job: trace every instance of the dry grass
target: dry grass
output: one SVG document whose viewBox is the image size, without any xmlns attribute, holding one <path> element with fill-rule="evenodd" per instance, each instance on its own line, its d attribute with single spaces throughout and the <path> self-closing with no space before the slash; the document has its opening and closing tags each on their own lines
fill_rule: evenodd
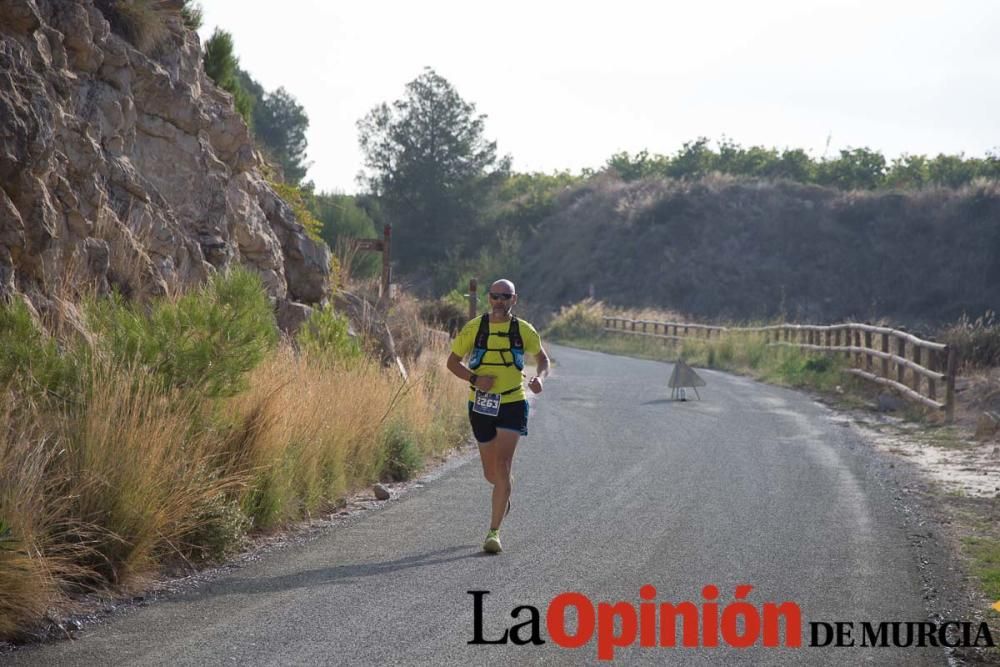
<svg viewBox="0 0 1000 667">
<path fill-rule="evenodd" d="M 390 437 L 402 433 L 420 457 L 437 454 L 458 444 L 465 388 L 443 369 L 444 352 L 431 349 L 412 365 L 408 381 L 369 360 L 335 365 L 312 363 L 307 359 L 297 359 L 285 349 L 257 368 L 251 376 L 251 390 L 229 400 L 225 408 L 231 422 L 226 457 L 238 469 L 253 471 L 254 479 L 243 499 L 243 508 L 263 527 L 273 526 L 331 505 L 349 490 L 379 479 L 390 457 Z"/>
<path fill-rule="evenodd" d="M 274 528 L 332 506 L 345 494 L 379 478 L 411 473 L 415 463 L 453 447 L 461 441 L 465 386 L 446 373 L 444 349 L 429 349 L 411 364 L 410 380 L 403 382 L 396 372 L 366 358 L 337 365 L 296 356 L 289 347 L 281 347 L 250 373 L 249 389 L 233 397 L 213 401 L 193 400 L 190 393 L 163 390 L 145 370 L 116 367 L 96 360 L 90 369 L 83 403 L 60 409 L 7 391 L 0 395 L 0 640 L 26 632 L 50 610 L 65 607 L 74 591 L 131 588 L 166 564 L 220 556 L 238 545 L 251 521 L 256 528 Z"/>
</svg>

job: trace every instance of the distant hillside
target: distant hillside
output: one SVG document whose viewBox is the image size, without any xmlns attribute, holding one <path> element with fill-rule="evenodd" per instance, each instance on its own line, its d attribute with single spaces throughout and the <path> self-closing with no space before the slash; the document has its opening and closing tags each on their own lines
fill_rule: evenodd
<svg viewBox="0 0 1000 667">
<path fill-rule="evenodd" d="M 801 322 L 883 318 L 916 325 L 938 323 L 1000 307 L 1000 185 L 993 181 L 955 190 L 941 188 L 904 192 L 849 192 L 788 182 L 750 181 L 718 176 L 692 181 L 649 179 L 627 183 L 604 175 L 563 194 L 557 212 L 538 225 L 537 237 L 524 244 L 523 290 L 531 293 L 532 310 L 575 302 L 587 296 L 592 284 L 596 298 L 621 306 L 672 308 L 705 319 L 760 319 L 782 315 Z"/>
</svg>

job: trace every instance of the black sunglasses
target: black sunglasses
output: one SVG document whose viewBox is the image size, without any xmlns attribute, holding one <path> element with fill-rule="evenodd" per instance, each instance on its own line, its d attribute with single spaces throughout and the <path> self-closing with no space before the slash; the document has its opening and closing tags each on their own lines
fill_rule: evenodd
<svg viewBox="0 0 1000 667">
<path fill-rule="evenodd" d="M 509 300 L 515 295 L 512 293 L 496 293 L 490 292 L 489 297 L 495 300 Z"/>
</svg>

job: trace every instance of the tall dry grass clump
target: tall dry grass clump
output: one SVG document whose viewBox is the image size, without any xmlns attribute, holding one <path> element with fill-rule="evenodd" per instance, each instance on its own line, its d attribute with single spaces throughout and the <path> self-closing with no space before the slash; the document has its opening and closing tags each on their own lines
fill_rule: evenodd
<svg viewBox="0 0 1000 667">
<path fill-rule="evenodd" d="M 202 404 L 192 395 L 162 388 L 152 372 L 142 367 L 124 368 L 102 363 L 93 369 L 86 409 L 65 424 L 66 451 L 60 458 L 57 470 L 68 482 L 63 494 L 74 500 L 68 508 L 74 519 L 100 529 L 93 537 L 94 557 L 85 563 L 99 579 L 117 585 L 128 584 L 172 556 L 190 556 L 194 547 L 186 539 L 197 527 L 205 509 L 242 484 L 247 472 L 225 466 L 212 429 L 203 425 Z"/>
<path fill-rule="evenodd" d="M 220 559 L 241 544 L 250 530 L 274 528 L 330 508 L 355 489 L 376 480 L 399 480 L 413 475 L 426 459 L 461 442 L 466 388 L 444 369 L 445 347 L 424 346 L 420 357 L 408 360 L 408 377 L 368 356 L 349 338 L 344 317 L 329 311 L 319 312 L 300 345 L 276 344 L 275 325 L 258 279 L 237 271 L 185 296 L 154 301 L 139 309 L 119 298 L 84 302 L 80 319 L 60 341 L 45 332 L 24 302 L 0 307 L 0 640 L 28 631 L 51 610 L 65 608 L 79 591 L 119 591 L 135 587 L 166 565 Z"/>
<path fill-rule="evenodd" d="M 335 363 L 297 356 L 283 348 L 251 373 L 249 390 L 228 400 L 224 410 L 227 426 L 226 459 L 238 469 L 252 472 L 240 504 L 258 527 L 267 528 L 330 506 L 349 490 L 376 480 L 405 479 L 418 469 L 425 458 L 460 444 L 465 387 L 459 382 L 450 381 L 443 366 L 444 351 L 428 350 L 412 367 L 407 380 L 370 359 L 364 358 Z"/>
</svg>

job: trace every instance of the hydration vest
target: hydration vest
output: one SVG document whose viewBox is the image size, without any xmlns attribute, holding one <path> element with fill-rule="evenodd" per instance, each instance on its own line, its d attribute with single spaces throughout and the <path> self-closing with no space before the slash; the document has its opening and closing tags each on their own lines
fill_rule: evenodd
<svg viewBox="0 0 1000 667">
<path fill-rule="evenodd" d="M 483 365 L 509 366 L 513 365 L 519 370 L 523 370 L 524 364 L 524 344 L 520 332 L 517 318 L 512 316 L 508 331 L 504 333 L 493 333 L 494 336 L 508 337 L 510 344 L 508 348 L 488 348 L 488 340 L 490 335 L 489 326 L 489 314 L 487 313 L 482 316 L 474 344 L 474 348 L 468 364 L 469 368 L 474 370 Z M 487 351 L 499 352 L 502 363 L 488 362 L 482 362 Z M 504 352 L 509 352 L 512 359 L 508 362 Z"/>
</svg>

